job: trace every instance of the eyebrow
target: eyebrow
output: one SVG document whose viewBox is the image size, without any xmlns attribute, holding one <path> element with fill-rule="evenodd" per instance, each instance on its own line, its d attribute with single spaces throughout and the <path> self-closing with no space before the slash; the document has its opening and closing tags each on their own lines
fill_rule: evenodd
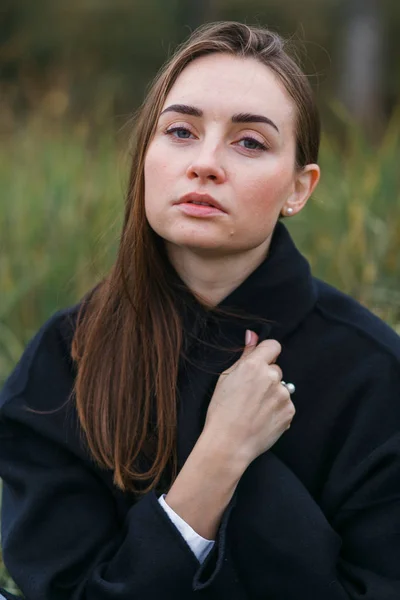
<svg viewBox="0 0 400 600">
<path fill-rule="evenodd" d="M 248 113 L 237 113 L 232 116 L 232 123 L 265 123 L 271 126 L 279 133 L 279 130 L 276 124 L 270 119 L 266 116 Z M 196 117 L 203 117 L 203 111 L 193 106 L 182 104 L 174 104 L 169 106 L 163 110 L 160 116 L 168 112 L 175 112 Z"/>
</svg>

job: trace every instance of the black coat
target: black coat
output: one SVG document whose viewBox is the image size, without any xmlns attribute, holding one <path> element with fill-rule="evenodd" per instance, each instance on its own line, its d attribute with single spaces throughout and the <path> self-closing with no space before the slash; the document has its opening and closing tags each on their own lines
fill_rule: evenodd
<svg viewBox="0 0 400 600">
<path fill-rule="evenodd" d="M 279 360 L 285 381 L 294 382 L 296 414 L 291 427 L 274 446 L 249 465 L 223 518 L 213 550 L 201 566 L 157 501 L 157 489 L 139 500 L 114 488 L 111 473 L 97 468 L 82 448 L 74 405 L 66 403 L 74 378 L 69 352 L 76 307 L 58 313 L 45 324 L 31 342 L 3 390 L 0 402 L 0 475 L 4 478 L 2 540 L 6 565 L 28 600 L 169 600 L 197 598 L 237 600 L 400 600 L 400 338 L 384 323 L 352 299 L 311 276 L 307 261 L 296 249 L 283 223 L 277 224 L 268 257 L 220 306 L 241 308 L 272 320 L 272 327 L 261 330 L 262 336 L 278 339 L 283 347 Z M 239 358 L 239 352 L 228 354 L 190 340 L 189 330 L 187 344 L 192 364 L 182 361 L 178 383 L 179 412 L 178 429 L 178 461 L 182 466 L 202 430 L 207 408 L 220 372 Z M 202 339 L 232 345 L 243 344 L 246 327 L 261 331 L 252 321 L 212 317 L 207 320 L 195 301 L 185 316 L 187 327 Z M 65 404 L 60 410 L 41 416 L 28 409 L 51 411 Z"/>
</svg>

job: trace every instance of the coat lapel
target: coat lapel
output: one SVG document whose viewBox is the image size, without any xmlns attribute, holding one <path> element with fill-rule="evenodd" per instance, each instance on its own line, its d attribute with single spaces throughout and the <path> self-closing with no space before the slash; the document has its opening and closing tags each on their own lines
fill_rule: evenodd
<svg viewBox="0 0 400 600">
<path fill-rule="evenodd" d="M 259 342 L 272 337 L 282 342 L 287 335 L 296 328 L 315 304 L 315 292 L 308 263 L 295 246 L 283 223 L 278 223 L 272 238 L 268 256 L 246 280 L 219 304 L 218 308 L 249 314 L 248 318 L 225 317 L 203 308 L 189 292 L 185 296 L 183 314 L 185 357 L 181 358 L 178 380 L 178 463 L 181 468 L 192 450 L 204 426 L 208 406 L 220 374 L 236 362 L 241 355 L 246 328 L 251 328 L 259 334 Z"/>
</svg>

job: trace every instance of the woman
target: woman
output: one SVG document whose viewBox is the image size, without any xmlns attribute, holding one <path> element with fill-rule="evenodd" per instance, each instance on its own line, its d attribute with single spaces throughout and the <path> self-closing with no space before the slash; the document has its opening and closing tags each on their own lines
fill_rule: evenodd
<svg viewBox="0 0 400 600">
<path fill-rule="evenodd" d="M 2 536 L 5 563 L 28 600 L 222 599 L 392 600 L 400 598 L 400 341 L 395 332 L 359 304 L 311 275 L 308 263 L 297 250 L 280 218 L 300 213 L 318 183 L 319 118 L 306 77 L 285 52 L 283 41 L 276 34 L 236 23 L 216 23 L 196 31 L 162 70 L 150 91 L 139 116 L 123 230 L 118 255 L 111 273 L 77 306 L 54 315 L 35 336 L 3 390 L 0 406 L 0 474 L 4 479 Z"/>
</svg>

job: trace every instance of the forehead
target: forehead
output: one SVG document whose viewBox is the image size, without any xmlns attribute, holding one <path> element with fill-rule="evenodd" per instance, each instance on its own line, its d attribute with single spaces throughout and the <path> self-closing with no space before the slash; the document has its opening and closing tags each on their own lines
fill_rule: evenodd
<svg viewBox="0 0 400 600">
<path fill-rule="evenodd" d="M 233 114 L 240 112 L 248 112 L 265 115 L 276 120 L 282 126 L 292 127 L 295 114 L 295 106 L 293 101 L 278 77 L 271 69 L 254 58 L 233 56 L 226 54 L 211 54 L 196 59 L 187 66 L 178 77 L 171 89 L 164 104 L 163 108 L 173 103 L 182 103 L 196 106 L 204 111 L 205 117 L 216 118 L 229 117 Z"/>
</svg>

